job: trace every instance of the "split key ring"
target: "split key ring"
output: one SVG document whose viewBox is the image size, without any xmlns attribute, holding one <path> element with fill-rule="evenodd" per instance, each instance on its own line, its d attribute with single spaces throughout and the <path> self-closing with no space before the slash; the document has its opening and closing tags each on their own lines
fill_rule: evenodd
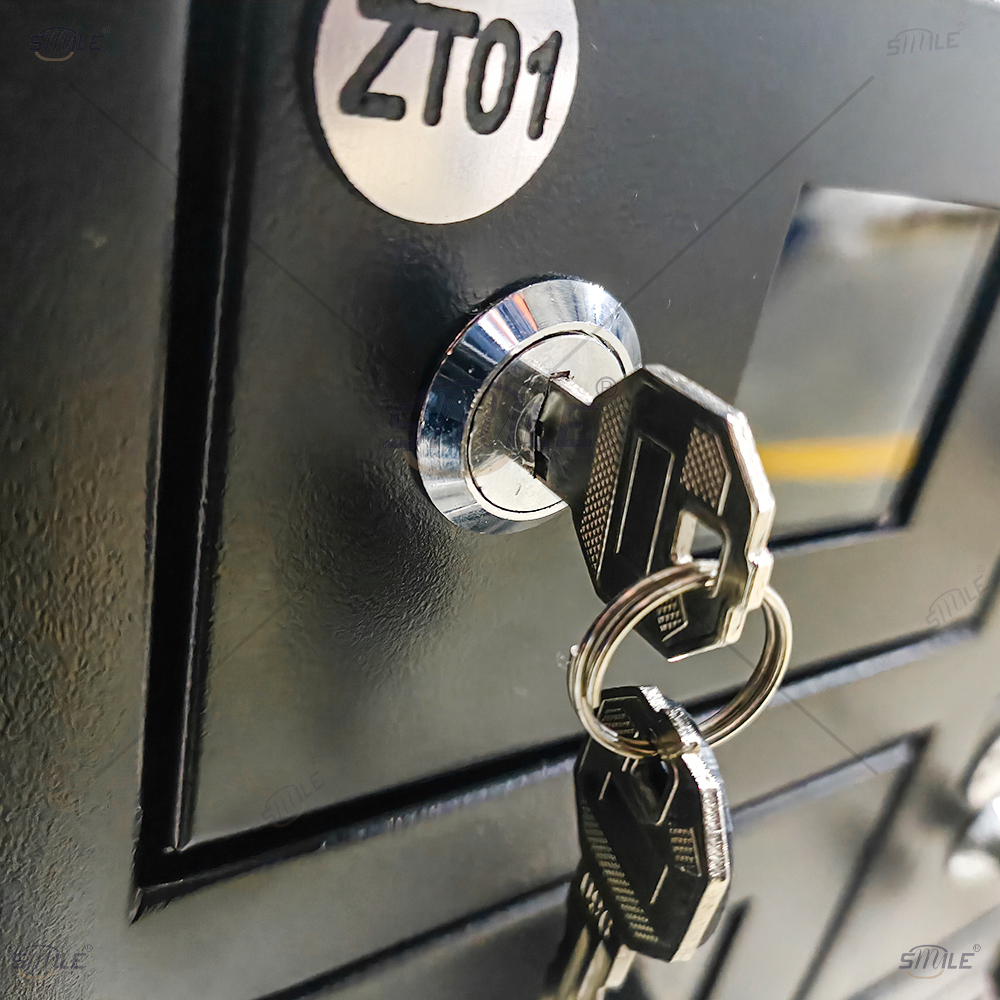
<svg viewBox="0 0 1000 1000">
<path fill-rule="evenodd" d="M 621 642 L 644 616 L 686 592 L 709 588 L 715 583 L 718 564 L 714 561 L 692 561 L 657 572 L 626 589 L 598 616 L 573 654 L 569 665 L 568 682 L 570 697 L 578 716 L 590 736 L 604 747 L 622 756 L 635 759 L 661 755 L 665 750 L 647 740 L 623 735 L 602 723 L 597 715 L 601 702 L 602 683 L 611 658 Z M 765 619 L 766 634 L 761 656 L 747 683 L 730 702 L 699 727 L 708 743 L 716 745 L 728 740 L 760 714 L 780 684 L 790 659 L 792 636 L 791 618 L 784 601 L 771 586 L 765 589 L 762 607 Z"/>
</svg>

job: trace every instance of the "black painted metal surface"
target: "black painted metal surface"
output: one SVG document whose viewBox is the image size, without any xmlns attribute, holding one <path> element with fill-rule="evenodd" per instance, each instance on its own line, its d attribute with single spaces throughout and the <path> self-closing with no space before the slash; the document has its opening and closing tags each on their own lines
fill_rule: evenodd
<svg viewBox="0 0 1000 1000">
<path fill-rule="evenodd" d="M 4 5 L 2 282 L 6 316 L 0 345 L 2 757 L 0 975 L 4 996 L 33 996 L 38 948 L 69 957 L 42 980 L 70 997 L 256 997 L 340 990 L 346 995 L 469 996 L 508 969 L 524 990 L 546 959 L 538 908 L 503 910 L 501 958 L 484 958 L 456 929 L 558 886 L 577 863 L 568 767 L 578 743 L 559 658 L 597 611 L 568 517 L 508 538 L 473 537 L 449 526 L 422 495 L 409 463 L 409 419 L 440 353 L 477 307 L 514 281 L 563 272 L 600 282 L 628 303 L 649 360 L 666 362 L 732 400 L 795 200 L 804 181 L 998 205 L 997 13 L 970 4 L 617 4 L 578 0 L 582 51 L 578 89 L 565 130 L 537 176 L 511 200 L 483 217 L 443 228 L 406 223 L 376 210 L 347 185 L 321 142 L 309 96 L 310 39 L 322 5 L 285 3 L 123 5 L 103 3 Z M 774 577 L 795 614 L 798 685 L 719 758 L 736 806 L 837 767 L 912 737 L 914 761 L 820 799 L 783 804 L 743 858 L 747 913 L 732 935 L 732 956 L 753 936 L 762 994 L 845 996 L 890 971 L 908 946 L 956 931 L 996 903 L 998 885 L 954 887 L 942 863 L 963 816 L 954 789 L 997 697 L 997 625 L 978 586 L 1000 550 L 1000 336 L 990 321 L 998 279 L 989 271 L 968 322 L 901 527 L 783 547 Z M 616 668 L 621 681 L 653 680 L 696 707 L 719 699 L 748 669 L 732 650 L 670 668 L 635 641 Z M 886 55 L 886 39 L 925 20 L 960 33 L 958 48 L 909 60 Z M 104 41 L 57 64 L 36 58 L 28 39 L 53 23 Z M 816 879 L 812 922 L 791 945 L 798 916 L 780 876 L 789 857 Z M 970 595 L 964 621 L 934 641 L 933 601 L 951 589 Z M 714 997 L 747 984 L 737 959 L 718 965 Z M 739 651 L 755 656 L 753 628 Z"/>
</svg>

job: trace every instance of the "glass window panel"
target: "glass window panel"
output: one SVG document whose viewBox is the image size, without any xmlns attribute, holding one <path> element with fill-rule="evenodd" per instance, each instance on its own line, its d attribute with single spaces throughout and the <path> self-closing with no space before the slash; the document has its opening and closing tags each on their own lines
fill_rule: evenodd
<svg viewBox="0 0 1000 1000">
<path fill-rule="evenodd" d="M 777 500 L 776 534 L 788 535 L 883 521 L 891 517 L 893 496 L 916 458 L 921 432 L 1000 223 L 1000 212 L 990 209 L 889 194 L 830 188 L 805 188 L 801 195 L 765 303 L 736 401 L 749 418 Z"/>
</svg>

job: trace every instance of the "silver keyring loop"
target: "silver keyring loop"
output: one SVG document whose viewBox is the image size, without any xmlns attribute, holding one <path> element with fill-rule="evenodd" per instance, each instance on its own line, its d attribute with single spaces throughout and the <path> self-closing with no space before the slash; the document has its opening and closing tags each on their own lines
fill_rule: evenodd
<svg viewBox="0 0 1000 1000">
<path fill-rule="evenodd" d="M 570 698 L 581 721 L 591 737 L 606 748 L 622 756 L 637 759 L 660 754 L 660 750 L 648 741 L 620 735 L 599 720 L 596 713 L 600 706 L 603 680 L 611 658 L 624 638 L 645 615 L 686 592 L 713 586 L 718 565 L 713 561 L 696 561 L 664 570 L 645 578 L 623 592 L 599 615 L 574 653 L 569 665 L 568 680 Z M 767 586 L 763 600 L 766 634 L 761 656 L 747 683 L 728 704 L 699 727 L 708 743 L 717 745 L 731 738 L 761 712 L 780 684 L 788 665 L 792 641 L 791 619 L 784 601 L 773 588 Z"/>
</svg>

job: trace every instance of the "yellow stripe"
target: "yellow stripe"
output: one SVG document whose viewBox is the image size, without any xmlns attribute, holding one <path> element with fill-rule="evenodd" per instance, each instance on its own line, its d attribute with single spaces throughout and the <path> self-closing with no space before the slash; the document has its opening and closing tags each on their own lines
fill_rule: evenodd
<svg viewBox="0 0 1000 1000">
<path fill-rule="evenodd" d="M 769 478 L 776 481 L 851 481 L 901 476 L 909 469 L 916 454 L 917 437 L 914 432 L 876 436 L 832 437 L 770 442 L 759 446 L 759 453 Z"/>
</svg>

